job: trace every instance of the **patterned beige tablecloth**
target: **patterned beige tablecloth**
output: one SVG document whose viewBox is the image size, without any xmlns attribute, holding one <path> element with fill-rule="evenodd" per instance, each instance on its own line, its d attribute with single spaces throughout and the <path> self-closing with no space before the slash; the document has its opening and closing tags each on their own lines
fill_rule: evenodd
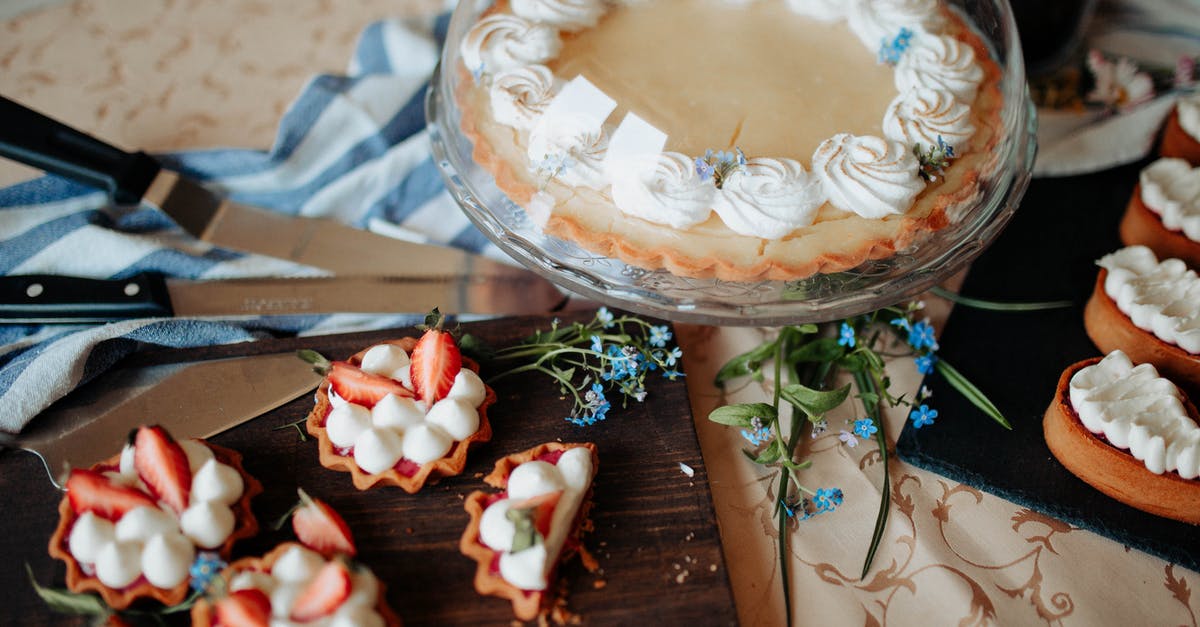
<svg viewBox="0 0 1200 627">
<path fill-rule="evenodd" d="M 1197 625 L 1200 604 L 1191 591 L 1200 584 L 1200 575 L 895 460 L 890 468 L 895 487 L 890 522 L 871 575 L 863 582 L 857 578 L 875 517 L 880 474 L 878 451 L 869 442 L 852 449 L 839 442 L 835 430 L 806 444 L 814 466 L 803 475 L 807 486 L 840 486 L 846 501 L 837 511 L 802 522 L 791 531 L 792 600 L 795 623 L 834 625 L 985 624 L 1138 625 L 1142 624 Z M 343 70 L 360 29 L 376 18 L 438 11 L 438 0 L 363 0 L 335 3 L 330 0 L 83 0 L 18 15 L 0 23 L 0 92 L 125 146 L 157 151 L 222 146 L 267 147 L 279 117 L 311 73 Z M 736 430 L 709 423 L 704 416 L 720 403 L 770 400 L 770 389 L 756 383 L 722 394 L 709 383 L 722 363 L 764 339 L 769 330 L 680 326 L 688 382 L 741 621 L 748 626 L 781 624 L 784 610 L 776 556 L 777 538 L 772 512 L 775 484 L 739 454 L 743 443 Z M 908 361 L 891 366 L 897 389 L 914 390 L 919 377 Z M 0 162 L 0 186 L 28 178 L 33 171 Z M 893 442 L 906 417 L 898 412 L 887 416 L 887 430 Z M 935 324 L 945 318 L 946 308 L 930 307 Z M 1038 424 L 1016 424 L 1017 429 L 1040 429 Z M 831 419 L 836 428 L 850 414 Z"/>
</svg>

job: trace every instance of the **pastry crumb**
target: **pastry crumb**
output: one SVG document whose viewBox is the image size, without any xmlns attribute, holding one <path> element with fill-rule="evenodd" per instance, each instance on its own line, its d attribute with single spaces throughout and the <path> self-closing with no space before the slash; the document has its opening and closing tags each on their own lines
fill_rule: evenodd
<svg viewBox="0 0 1200 627">
<path fill-rule="evenodd" d="M 472 476 L 477 479 L 480 478 L 481 478 L 485 475 L 484 474 L 483 472 L 477 472 Z"/>
<path fill-rule="evenodd" d="M 694 532 L 690 532 L 684 537 L 685 541 L 690 541 L 695 538 L 695 534 Z"/>
<path fill-rule="evenodd" d="M 680 461 L 679 465 L 681 472 L 689 478 L 694 477 L 695 471 L 692 467 Z"/>
<path fill-rule="evenodd" d="M 715 572 L 719 569 L 718 568 L 716 564 L 711 564 L 709 568 L 710 573 L 711 572 Z"/>
<path fill-rule="evenodd" d="M 408 535 L 410 535 L 414 534 L 414 529 L 411 527 L 407 527 L 405 530 Z"/>
<path fill-rule="evenodd" d="M 607 580 L 599 579 L 593 582 L 593 588 L 599 590 L 605 588 L 607 584 Z"/>
<path fill-rule="evenodd" d="M 687 569 L 683 569 L 675 578 L 676 584 L 681 584 L 685 582 L 688 577 L 690 573 Z"/>
</svg>

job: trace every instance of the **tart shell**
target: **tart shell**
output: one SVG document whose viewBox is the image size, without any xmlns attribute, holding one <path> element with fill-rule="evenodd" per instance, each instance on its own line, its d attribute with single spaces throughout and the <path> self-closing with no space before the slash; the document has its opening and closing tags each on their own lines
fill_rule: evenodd
<svg viewBox="0 0 1200 627">
<path fill-rule="evenodd" d="M 1165 126 L 1160 147 L 1160 156 L 1165 157 L 1172 157 L 1184 159 L 1194 167 L 1200 166 L 1200 142 L 1191 136 L 1182 126 L 1179 121 L 1178 109 L 1174 109 L 1169 116 Z"/>
<path fill-rule="evenodd" d="M 269 572 L 276 561 L 289 549 L 295 546 L 303 546 L 295 542 L 286 542 L 276 547 L 262 557 L 249 557 L 240 559 L 232 563 L 220 575 L 228 582 L 234 573 L 245 571 Z M 191 620 L 193 627 L 211 627 L 215 623 L 214 608 L 206 598 L 200 597 L 191 610 Z M 384 583 L 376 576 L 378 588 L 378 598 L 374 608 L 380 615 L 388 627 L 400 627 L 402 623 L 399 617 L 386 602 L 386 591 Z"/>
<path fill-rule="evenodd" d="M 68 589 L 77 593 L 97 593 L 110 608 L 118 610 L 126 608 L 134 601 L 145 598 L 151 598 L 167 606 L 175 605 L 183 601 L 189 593 L 190 575 L 184 582 L 170 589 L 163 589 L 154 586 L 141 576 L 131 585 L 118 590 L 104 585 L 96 576 L 85 573 L 79 563 L 69 551 L 68 542 L 70 531 L 77 517 L 71 507 L 68 496 L 64 496 L 59 505 L 59 523 L 49 542 L 49 555 L 65 562 L 67 567 L 66 582 Z M 211 449 L 216 460 L 235 469 L 243 480 L 244 487 L 242 497 L 231 506 L 237 522 L 234 529 L 222 545 L 214 550 L 227 560 L 236 541 L 256 535 L 260 527 L 251 510 L 250 499 L 263 491 L 262 484 L 247 473 L 242 464 L 242 456 L 239 452 L 198 439 Z M 110 468 L 119 465 L 120 458 L 119 454 L 92 467 L 93 469 Z"/>
<path fill-rule="evenodd" d="M 679 230 L 623 214 L 602 191 L 566 187 L 552 180 L 544 191 L 560 199 L 570 197 L 582 207 L 571 212 L 530 207 L 540 186 L 524 168 L 524 152 L 506 155 L 511 149 L 496 145 L 520 137 L 516 130 L 488 120 L 487 93 L 476 85 L 469 71 L 459 62 L 455 98 L 461 110 L 461 129 L 473 144 L 472 159 L 492 175 L 498 187 L 540 225 L 546 234 L 569 240 L 590 251 L 645 269 L 664 269 L 677 276 L 732 281 L 787 280 L 852 269 L 867 261 L 887 258 L 947 226 L 980 195 L 980 172 L 997 166 L 994 153 L 1000 139 L 1002 97 L 999 88 L 1001 73 L 980 37 L 963 23 L 958 15 L 943 9 L 949 25 L 946 32 L 972 48 L 984 74 L 971 112 L 976 131 L 971 152 L 954 161 L 939 181 L 929 183 L 905 214 L 870 220 L 825 204 L 819 211 L 816 222 L 775 241 L 735 234 L 714 214 L 701 224 Z M 728 240 L 728 245 L 701 255 L 672 244 L 682 240 L 698 242 L 701 248 L 714 248 L 713 240 Z M 508 3 L 500 0 L 484 16 L 503 10 Z"/>
<path fill-rule="evenodd" d="M 1165 377 L 1174 381 L 1191 392 L 1200 390 L 1200 355 L 1194 355 L 1179 347 L 1164 341 L 1152 333 L 1135 326 L 1130 318 L 1118 308 L 1117 303 L 1104 291 L 1104 282 L 1107 276 L 1107 269 L 1101 269 L 1092 294 L 1085 308 L 1084 315 L 1085 328 L 1089 337 L 1098 349 L 1105 354 L 1117 349 L 1123 350 L 1134 363 L 1151 363 Z"/>
<path fill-rule="evenodd" d="M 319 386 L 316 393 L 316 403 L 306 420 L 306 431 L 318 440 L 319 458 L 321 465 L 327 468 L 350 473 L 355 487 L 360 490 L 365 490 L 379 484 L 397 486 L 409 493 L 416 493 L 428 482 L 432 482 L 443 476 L 452 476 L 460 474 L 465 466 L 469 447 L 491 440 L 492 430 L 487 415 L 487 408 L 496 402 L 497 397 L 493 389 L 485 384 L 485 399 L 477 408 L 480 423 L 479 429 L 465 440 L 455 442 L 447 456 L 421 465 L 418 471 L 412 476 L 403 475 L 394 468 L 378 473 L 368 473 L 361 469 L 351 456 L 339 454 L 327 435 L 324 422 L 332 407 L 329 397 L 330 382 L 326 377 Z M 407 337 L 380 343 L 392 344 L 411 354 L 417 343 L 417 338 Z M 468 358 L 462 357 L 462 365 L 478 374 L 479 364 Z M 360 364 L 369 347 L 351 357 L 348 361 L 356 366 Z"/>
<path fill-rule="evenodd" d="M 1181 259 L 1193 268 L 1200 268 L 1200 242 L 1194 241 L 1181 232 L 1168 229 L 1162 222 L 1160 216 L 1147 207 L 1141 197 L 1140 182 L 1135 188 L 1119 226 L 1120 239 L 1126 245 L 1143 245 L 1151 249 L 1159 259 L 1172 258 Z"/>
<path fill-rule="evenodd" d="M 1200 524 L 1200 481 L 1184 479 L 1172 471 L 1154 474 L 1128 452 L 1110 445 L 1084 427 L 1070 402 L 1069 391 L 1070 379 L 1083 368 L 1097 363 L 1102 359 L 1098 357 L 1074 364 L 1066 369 L 1061 376 L 1053 399 L 1045 414 L 1043 422 L 1044 437 L 1052 453 L 1070 472 L 1106 495 L 1130 506 L 1155 515 L 1195 525 Z M 1186 409 L 1193 420 L 1200 421 L 1195 404 L 1185 398 Z"/>
<path fill-rule="evenodd" d="M 477 562 L 474 585 L 478 594 L 501 597 L 511 601 L 515 617 L 521 620 L 534 620 L 543 609 L 548 609 L 553 601 L 552 589 L 537 591 L 522 590 L 509 583 L 491 568 L 496 553 L 480 541 L 480 524 L 486 501 L 494 495 L 481 491 L 475 491 L 466 498 L 464 506 L 471 519 L 460 540 L 460 552 Z M 593 467 L 592 480 L 598 470 L 599 461 L 595 445 L 591 443 L 567 443 L 549 442 L 523 452 L 510 455 L 498 460 L 492 473 L 483 478 L 486 484 L 504 490 L 510 473 L 519 465 L 549 453 L 583 447 L 591 452 Z M 577 552 L 580 539 L 583 533 L 592 529 L 588 515 L 592 505 L 592 492 L 591 487 L 582 502 L 573 524 L 573 528 L 558 558 L 558 564 L 565 562 Z"/>
</svg>

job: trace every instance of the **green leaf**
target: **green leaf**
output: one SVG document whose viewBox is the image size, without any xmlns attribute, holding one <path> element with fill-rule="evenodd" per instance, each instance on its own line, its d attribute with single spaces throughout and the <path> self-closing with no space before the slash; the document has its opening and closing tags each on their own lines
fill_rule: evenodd
<svg viewBox="0 0 1200 627">
<path fill-rule="evenodd" d="M 760 370 L 762 362 L 772 357 L 775 351 L 776 341 L 769 341 L 747 352 L 730 359 L 718 372 L 713 383 L 719 387 L 726 381 L 756 373 Z"/>
<path fill-rule="evenodd" d="M 862 392 L 857 395 L 860 400 L 865 404 L 877 405 L 880 399 L 878 394 L 871 392 Z"/>
<path fill-rule="evenodd" d="M 478 361 L 488 361 L 495 355 L 495 349 L 479 337 L 466 333 L 461 336 L 457 341 L 461 353 Z"/>
<path fill-rule="evenodd" d="M 868 359 L 863 353 L 850 353 L 836 360 L 837 365 L 848 372 L 853 373 L 858 373 L 866 371 L 870 366 Z"/>
<path fill-rule="evenodd" d="M 42 587 L 36 580 L 30 567 L 27 562 L 25 565 L 29 581 L 37 594 L 47 605 L 53 611 L 66 614 L 105 617 L 110 615 L 111 611 L 97 595 L 74 593 L 66 590 Z"/>
<path fill-rule="evenodd" d="M 792 327 L 797 331 L 802 334 L 816 334 L 819 330 L 819 326 L 815 324 L 811 323 L 801 325 Z"/>
<path fill-rule="evenodd" d="M 751 426 L 751 418 L 760 417 L 765 423 L 775 419 L 777 415 L 776 409 L 771 405 L 764 403 L 748 403 L 723 406 L 715 409 L 709 415 L 709 420 L 721 424 L 730 426 L 747 427 Z"/>
<path fill-rule="evenodd" d="M 568 381 L 572 380 L 575 372 L 575 366 L 567 369 L 562 369 L 558 367 L 554 367 L 553 370 L 563 379 Z"/>
<path fill-rule="evenodd" d="M 992 311 L 1023 312 L 1070 308 L 1074 306 L 1074 302 L 1069 300 L 1030 302 L 1002 302 L 968 297 L 953 293 L 938 286 L 934 286 L 931 291 L 938 296 L 954 303 L 978 309 Z"/>
<path fill-rule="evenodd" d="M 756 463 L 765 465 L 773 463 L 779 460 L 784 455 L 783 446 L 778 440 L 774 440 L 771 445 L 762 451 L 754 460 Z"/>
<path fill-rule="evenodd" d="M 838 344 L 836 338 L 827 337 L 815 339 L 800 345 L 789 352 L 786 358 L 787 363 L 795 363 L 812 362 L 819 363 L 835 361 L 843 355 L 845 349 Z"/>
<path fill-rule="evenodd" d="M 939 359 L 934 365 L 937 372 L 943 376 L 947 382 L 978 408 L 1006 429 L 1011 430 L 1011 425 L 996 406 L 988 399 L 986 395 L 947 362 L 943 359 Z"/>
<path fill-rule="evenodd" d="M 803 411 L 807 416 L 812 417 L 822 415 L 843 403 L 849 394 L 850 388 L 849 384 L 834 390 L 825 391 L 815 390 L 798 383 L 794 383 L 783 387 L 781 391 L 781 397 L 789 403 Z"/>
<path fill-rule="evenodd" d="M 296 354 L 299 359 L 311 365 L 315 373 L 322 375 L 326 375 L 329 371 L 331 367 L 331 363 L 328 359 L 318 352 L 310 349 L 299 349 Z"/>
<path fill-rule="evenodd" d="M 786 467 L 793 470 L 801 470 L 806 469 L 812 466 L 812 460 L 805 460 L 801 462 L 794 462 L 788 459 L 783 459 L 781 464 Z"/>
</svg>

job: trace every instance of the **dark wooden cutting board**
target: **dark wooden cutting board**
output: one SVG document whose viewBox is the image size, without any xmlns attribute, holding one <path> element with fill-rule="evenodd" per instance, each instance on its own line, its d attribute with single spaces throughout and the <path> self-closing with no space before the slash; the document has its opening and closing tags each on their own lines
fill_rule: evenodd
<svg viewBox="0 0 1200 627">
<path fill-rule="evenodd" d="M 386 583 L 388 600 L 407 625 L 511 625 L 513 618 L 508 601 L 476 595 L 472 583 L 474 563 L 460 554 L 456 546 L 467 519 L 462 498 L 474 490 L 490 490 L 479 477 L 490 472 L 496 459 L 546 441 L 591 441 L 597 444 L 601 462 L 594 486 L 593 531 L 584 542 L 600 563 L 601 573 L 588 573 L 576 558 L 563 572 L 569 584 L 569 608 L 590 625 L 662 624 L 732 625 L 737 621 L 707 479 L 684 383 L 655 376 L 648 378 L 646 402 L 612 410 L 606 422 L 579 428 L 564 421 L 571 407 L 547 378 L 511 377 L 494 385 L 499 401 L 488 413 L 495 432 L 491 442 L 472 452 L 465 472 L 410 495 L 395 487 L 356 491 L 348 475 L 320 467 L 315 440 L 301 441 L 295 429 L 278 427 L 303 419 L 313 405 L 310 394 L 211 439 L 244 453 L 246 470 L 264 483 L 265 491 L 252 505 L 263 529 L 259 536 L 236 546 L 235 556 L 258 555 L 292 536 L 290 526 L 275 532 L 270 525 L 294 504 L 297 486 L 331 503 L 346 519 L 360 547 L 360 558 Z M 41 463 L 31 453 L 0 451 L 0 589 L 7 590 L 0 623 L 26 625 L 86 624 L 49 612 L 27 581 L 23 564 L 28 563 L 40 583 L 62 587 L 65 569 L 47 555 L 46 545 L 57 520 L 58 491 L 48 481 Z M 312 348 L 332 358 L 344 358 L 379 340 L 417 334 L 413 329 L 278 340 L 183 351 L 164 351 L 138 358 L 144 364 Z M 549 318 L 531 317 L 464 324 L 464 329 L 496 346 L 510 345 L 549 323 Z M 681 461 L 696 471 L 692 478 L 680 472 Z"/>
</svg>

